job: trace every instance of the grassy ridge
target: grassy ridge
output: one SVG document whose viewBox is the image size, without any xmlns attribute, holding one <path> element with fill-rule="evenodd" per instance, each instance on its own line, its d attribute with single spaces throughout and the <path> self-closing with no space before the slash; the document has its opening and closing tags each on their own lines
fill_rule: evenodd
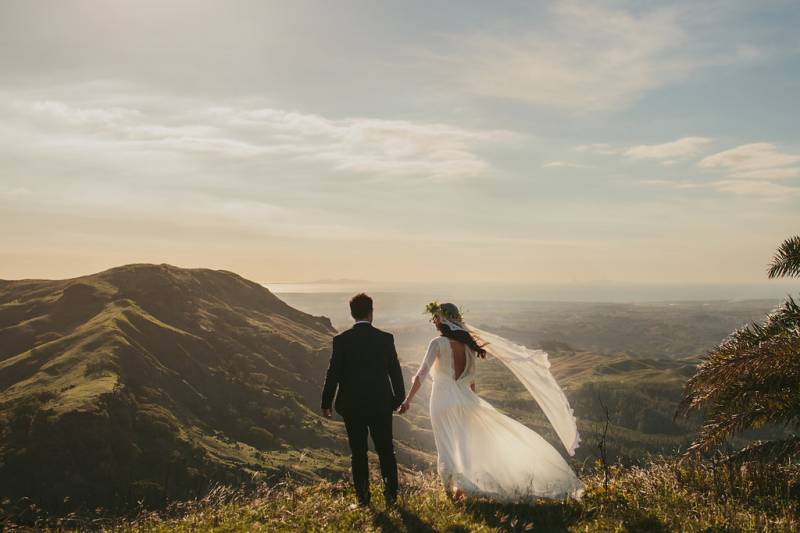
<svg viewBox="0 0 800 533">
<path fill-rule="evenodd" d="M 446 498 L 435 476 L 429 473 L 406 473 L 402 479 L 403 493 L 398 507 L 385 508 L 377 482 L 373 484 L 373 508 L 352 510 L 353 492 L 345 481 L 308 484 L 287 480 L 248 492 L 219 487 L 202 499 L 174 504 L 164 512 L 144 512 L 134 519 L 106 521 L 99 517 L 65 518 L 58 522 L 36 524 L 78 531 L 92 526 L 140 532 L 193 531 L 225 532 L 238 531 L 534 531 L 793 531 L 799 528 L 800 465 L 750 465 L 734 468 L 723 462 L 683 463 L 660 459 L 636 468 L 613 467 L 607 489 L 601 474 L 583 475 L 588 491 L 582 501 L 537 501 L 521 504 L 501 504 L 486 500 L 451 502 Z M 4 525 L 10 531 L 16 529 L 9 520 Z"/>
<path fill-rule="evenodd" d="M 325 420 L 315 412 L 333 330 L 329 320 L 295 310 L 258 285 L 228 272 L 154 265 L 131 265 L 72 280 L 0 282 L 0 500 L 11 515 L 19 516 L 18 505 L 46 507 L 54 517 L 100 505 L 123 515 L 143 501 L 143 508 L 160 508 L 172 501 L 203 495 L 210 485 L 273 482 L 288 473 L 310 484 L 293 490 L 309 491 L 322 479 L 335 479 L 348 470 L 345 434 L 340 422 Z M 551 330 L 528 333 L 525 313 L 509 320 L 506 333 L 515 340 L 549 351 L 554 372 L 574 407 L 583 440 L 577 459 L 579 465 L 594 461 L 596 439 L 606 419 L 600 405 L 608 405 L 611 422 L 607 449 L 612 460 L 635 462 L 650 453 L 666 454 L 688 442 L 697 422 L 671 419 L 682 385 L 695 362 L 668 346 L 669 358 L 655 359 L 617 352 L 604 344 L 603 352 L 573 347 L 561 339 L 572 335 Z M 552 430 L 527 393 L 502 364 L 487 359 L 478 366 L 478 392 L 503 411 L 537 431 L 560 448 Z M 409 413 L 395 419 L 398 456 L 403 466 L 427 469 L 436 457 L 425 401 L 428 383 Z M 394 330 L 407 377 L 416 370 L 420 354 L 432 334 L 430 324 Z M 593 330 L 594 342 L 607 338 L 608 324 Z M 579 329 L 585 321 L 581 316 L 569 323 Z M 699 327 L 704 321 L 696 314 L 690 316 Z M 413 489 L 424 477 L 408 482 Z M 433 499 L 433 491 L 419 496 Z M 573 306 L 560 314 L 572 315 Z"/>
<path fill-rule="evenodd" d="M 0 283 L 0 499 L 26 497 L 60 515 L 82 505 L 100 505 L 124 510 L 142 500 L 152 506 L 204 493 L 215 482 L 235 483 L 257 476 L 275 477 L 289 469 L 312 478 L 331 469 L 342 471 L 345 466 L 328 458 L 346 445 L 338 428 L 309 409 L 312 399 L 315 405 L 331 336 L 335 333 L 327 320 L 292 309 L 261 286 L 228 272 L 203 269 L 182 269 L 166 265 L 130 265 L 71 280 L 26 280 Z M 292 460 L 291 453 L 307 450 L 302 461 Z"/>
</svg>

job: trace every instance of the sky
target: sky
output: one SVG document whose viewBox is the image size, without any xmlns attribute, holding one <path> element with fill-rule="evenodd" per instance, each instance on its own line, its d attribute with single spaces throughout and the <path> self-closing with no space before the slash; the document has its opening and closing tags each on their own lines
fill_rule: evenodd
<svg viewBox="0 0 800 533">
<path fill-rule="evenodd" d="M 766 265 L 780 241 L 800 231 L 800 5 L 795 1 L 579 2 L 204 1 L 200 0 L 73 1 L 3 0 L 0 13 L 0 278 L 67 278 L 137 261 L 225 269 L 262 282 L 356 279 L 383 281 L 483 283 L 755 283 L 764 280 Z"/>
</svg>

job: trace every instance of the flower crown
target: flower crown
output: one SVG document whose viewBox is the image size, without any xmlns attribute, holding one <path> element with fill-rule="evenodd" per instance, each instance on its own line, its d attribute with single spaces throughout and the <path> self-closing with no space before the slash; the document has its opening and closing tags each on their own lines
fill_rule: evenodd
<svg viewBox="0 0 800 533">
<path fill-rule="evenodd" d="M 463 322 L 463 318 L 454 306 L 450 305 L 443 305 L 435 301 L 428 303 L 424 311 L 434 316 L 439 316 L 455 322 Z"/>
</svg>

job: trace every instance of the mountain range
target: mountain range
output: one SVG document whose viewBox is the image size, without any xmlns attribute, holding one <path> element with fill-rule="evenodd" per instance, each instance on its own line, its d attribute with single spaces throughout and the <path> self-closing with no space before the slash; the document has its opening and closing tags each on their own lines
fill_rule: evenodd
<svg viewBox="0 0 800 533">
<path fill-rule="evenodd" d="M 204 492 L 214 482 L 237 483 L 290 470 L 296 475 L 318 475 L 327 468 L 342 469 L 329 450 L 343 449 L 345 443 L 329 422 L 313 414 L 308 405 L 315 405 L 334 330 L 327 318 L 308 315 L 289 306 L 260 285 L 229 272 L 137 263 L 74 279 L 0 281 L 0 498 L 35 497 L 38 504 L 59 511 L 81 505 L 125 507 L 142 500 L 152 505 Z"/>
<path fill-rule="evenodd" d="M 173 500 L 202 495 L 217 483 L 237 485 L 286 476 L 305 479 L 337 478 L 350 469 L 342 422 L 318 416 L 319 395 L 335 330 L 329 319 L 294 309 L 261 285 L 227 271 L 178 268 L 170 265 L 134 264 L 68 280 L 0 280 L 0 501 L 29 501 L 56 514 L 100 506 L 117 511 L 161 506 Z M 725 327 L 759 314 L 767 304 L 719 304 L 709 307 L 625 307 L 596 304 L 529 304 L 517 311 L 487 307 L 478 324 L 519 342 L 549 351 L 552 369 L 574 408 L 583 442 L 576 458 L 579 462 L 594 460 L 605 425 L 609 424 L 608 452 L 611 459 L 637 461 L 651 453 L 669 453 L 689 442 L 699 421 L 672 418 L 684 383 L 694 371 L 703 347 L 719 340 Z M 478 393 L 499 409 L 536 430 L 558 447 L 558 442 L 536 404 L 502 364 L 489 358 L 478 365 Z M 398 461 L 406 468 L 431 468 L 436 456 L 427 411 L 427 383 L 410 412 L 394 421 Z M 381 295 L 379 316 L 389 320 L 408 383 L 434 330 L 416 312 L 401 314 L 389 295 Z M 321 295 L 325 309 L 346 309 L 346 297 L 340 295 Z M 503 317 L 502 327 L 481 325 L 492 316 Z M 303 309 L 314 309 L 305 295 Z"/>
</svg>

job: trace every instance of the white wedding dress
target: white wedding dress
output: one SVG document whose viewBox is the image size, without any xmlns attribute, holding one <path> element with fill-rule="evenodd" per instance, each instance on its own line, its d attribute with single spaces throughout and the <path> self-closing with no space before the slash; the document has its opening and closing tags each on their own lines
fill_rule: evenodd
<svg viewBox="0 0 800 533">
<path fill-rule="evenodd" d="M 584 486 L 558 451 L 533 430 L 501 413 L 471 390 L 469 385 L 474 382 L 476 354 L 466 346 L 466 366 L 460 376 L 455 376 L 453 352 L 448 338 L 441 336 L 432 340 L 417 375 L 422 382 L 429 373 L 433 380 L 430 398 L 430 415 L 438 456 L 438 472 L 447 490 L 459 490 L 469 496 L 485 496 L 506 502 L 514 502 L 536 497 L 559 498 L 570 497 L 581 498 Z M 469 327 L 488 343 L 487 350 L 491 356 L 495 345 L 498 358 L 520 379 L 542 408 L 572 455 L 579 441 L 574 418 L 565 397 L 550 373 L 546 353 L 511 343 L 506 339 Z"/>
</svg>

